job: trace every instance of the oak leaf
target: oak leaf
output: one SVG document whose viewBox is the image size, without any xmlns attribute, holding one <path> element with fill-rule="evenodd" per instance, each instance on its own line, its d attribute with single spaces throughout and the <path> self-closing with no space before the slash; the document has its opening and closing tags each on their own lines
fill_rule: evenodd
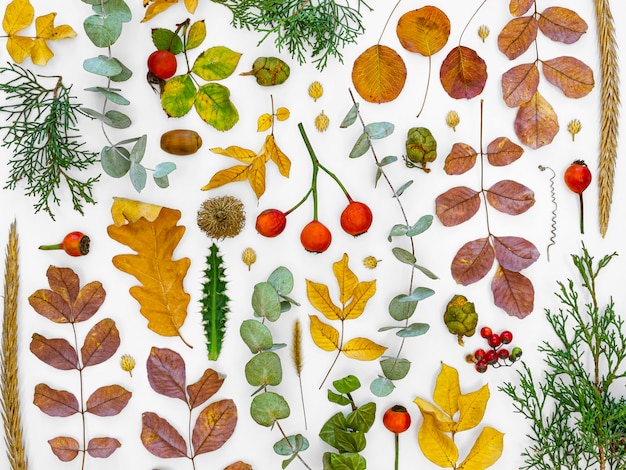
<svg viewBox="0 0 626 470">
<path fill-rule="evenodd" d="M 80 450 L 80 445 L 77 440 L 71 437 L 64 436 L 60 436 L 49 440 L 48 441 L 52 451 L 57 458 L 63 462 L 68 462 L 76 458 Z"/>
<path fill-rule="evenodd" d="M 523 144 L 533 149 L 537 149 L 545 145 L 550 144 L 558 132 L 560 127 L 558 121 L 558 117 L 549 102 L 537 91 L 536 91 L 531 99 L 519 107 L 514 124 L 515 133 Z"/>
<path fill-rule="evenodd" d="M 486 63 L 475 51 L 467 47 L 459 45 L 451 50 L 442 63 L 440 70 L 440 80 L 444 89 L 452 98 L 459 99 L 465 98 L 470 99 L 482 93 L 488 76 Z"/>
<path fill-rule="evenodd" d="M 496 209 L 501 212 L 513 215 L 518 215 L 523 213 L 530 209 L 535 204 L 534 192 L 529 188 L 512 180 L 503 180 L 496 183 L 486 190 L 486 198 L 489 204 Z"/>
<path fill-rule="evenodd" d="M 520 273 L 505 269 L 501 266 L 499 266 L 492 281 L 491 286 L 495 305 L 503 309 L 510 315 L 520 318 L 524 318 L 531 313 L 534 307 L 534 288 L 530 280 Z"/>
<path fill-rule="evenodd" d="M 511 60 L 515 59 L 528 50 L 537 37 L 538 27 L 538 20 L 532 15 L 530 16 L 520 17 L 510 20 L 503 28 L 498 37 L 498 49 Z"/>
<path fill-rule="evenodd" d="M 399 20 L 397 25 L 396 32 L 401 44 L 407 51 L 419 53 L 425 56 L 430 56 L 440 51 L 447 43 L 450 33 L 450 21 L 446 14 L 438 8 L 433 6 L 423 6 L 425 7 L 410 11 L 402 15 Z"/>
<path fill-rule="evenodd" d="M 535 62 L 514 66 L 502 75 L 502 88 L 503 98 L 508 107 L 517 107 L 530 100 L 537 90 L 540 80 L 540 76 L 538 68 Z"/>
<path fill-rule="evenodd" d="M 587 31 L 588 27 L 587 23 L 575 12 L 567 8 L 555 6 L 556 7 L 549 7 L 542 11 L 539 16 L 538 25 L 543 34 L 554 41 L 558 41 L 567 44 L 572 44 L 579 40 L 582 35 Z"/>
<path fill-rule="evenodd" d="M 549 60 L 541 61 L 542 65 L 542 71 L 548 82 L 558 87 L 567 97 L 574 98 L 580 98 L 589 94 L 592 90 L 594 86 L 593 72 L 591 68 L 581 61 L 573 57 L 566 56 L 562 56 Z"/>
<path fill-rule="evenodd" d="M 365 50 L 354 62 L 352 72 L 352 81 L 358 93 L 364 100 L 374 103 L 383 103 L 392 101 L 397 98 L 404 87 L 406 80 L 407 72 L 405 63 L 398 53 L 388 46 L 377 44 Z"/>
<path fill-rule="evenodd" d="M 453 259 L 451 266 L 451 274 L 456 282 L 463 285 L 469 285 L 483 279 L 492 268 L 495 258 L 495 251 L 488 238 L 482 238 L 468 242 L 462 246 Z"/>
</svg>

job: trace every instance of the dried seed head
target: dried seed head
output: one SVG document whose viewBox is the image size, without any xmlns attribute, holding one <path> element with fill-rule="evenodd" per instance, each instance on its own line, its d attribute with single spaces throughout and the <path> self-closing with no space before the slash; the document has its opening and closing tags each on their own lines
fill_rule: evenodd
<svg viewBox="0 0 626 470">
<path fill-rule="evenodd" d="M 133 370 L 135 366 L 135 362 L 134 358 L 130 355 L 128 354 L 124 354 L 121 358 L 120 363 L 121 369 L 129 373 L 132 378 L 132 370 Z"/>
<path fill-rule="evenodd" d="M 308 89 L 308 93 L 310 97 L 314 99 L 314 101 L 317 101 L 323 94 L 323 88 L 322 84 L 318 81 L 314 81 L 309 87 Z"/>
<path fill-rule="evenodd" d="M 322 132 L 326 131 L 329 125 L 329 119 L 327 115 L 325 115 L 323 111 L 315 118 L 315 125 L 316 129 L 320 132 Z"/>
<path fill-rule="evenodd" d="M 460 118 L 457 112 L 455 111 L 449 111 L 446 117 L 446 124 L 454 130 L 452 131 L 456 131 L 456 127 L 460 122 Z"/>
<path fill-rule="evenodd" d="M 485 25 L 481 25 L 478 30 L 478 36 L 482 39 L 483 43 L 487 37 L 488 37 L 490 32 L 489 28 Z"/>
<path fill-rule="evenodd" d="M 574 141 L 575 137 L 576 134 L 579 133 L 582 128 L 581 122 L 577 119 L 574 119 L 569 122 L 568 126 L 568 130 L 572 136 L 572 141 Z"/>
<path fill-rule="evenodd" d="M 245 223 L 245 216 L 244 205 L 238 198 L 231 196 L 221 196 L 209 199 L 203 202 L 200 209 L 197 214 L 197 223 L 199 227 L 208 237 L 220 240 L 226 238 L 232 238 L 239 234 L 243 228 Z"/>
<path fill-rule="evenodd" d="M 248 269 L 249 271 L 251 267 L 251 265 L 255 263 L 257 258 L 256 253 L 252 248 L 248 247 L 249 248 L 244 249 L 241 256 L 243 263 L 247 265 Z"/>
<path fill-rule="evenodd" d="M 364 266 L 369 269 L 373 269 L 377 267 L 377 264 L 382 260 L 377 260 L 375 257 L 371 256 L 367 256 L 363 261 Z"/>
</svg>

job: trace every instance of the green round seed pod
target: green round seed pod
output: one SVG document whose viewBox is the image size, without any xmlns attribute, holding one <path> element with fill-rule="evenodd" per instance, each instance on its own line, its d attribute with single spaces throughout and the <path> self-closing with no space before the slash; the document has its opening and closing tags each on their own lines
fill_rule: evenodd
<svg viewBox="0 0 626 470">
<path fill-rule="evenodd" d="M 251 71 L 247 72 L 241 73 L 242 76 L 251 75 L 255 76 L 257 83 L 262 86 L 270 86 L 282 84 L 289 78 L 290 73 L 290 69 L 289 65 L 280 59 L 275 57 L 260 57 L 255 60 Z"/>
<path fill-rule="evenodd" d="M 433 162 L 437 157 L 437 143 L 431 132 L 427 128 L 421 127 L 413 127 L 407 132 L 406 149 L 407 154 L 405 160 L 408 167 L 419 167 L 424 171 L 428 173 L 431 169 L 427 168 L 427 163 Z"/>
<path fill-rule="evenodd" d="M 475 310 L 474 303 L 468 301 L 466 297 L 461 295 L 455 295 L 447 305 L 443 319 L 450 332 L 458 337 L 458 342 L 460 346 L 464 346 L 463 337 L 465 336 L 469 337 L 474 335 L 478 321 L 478 315 Z"/>
</svg>

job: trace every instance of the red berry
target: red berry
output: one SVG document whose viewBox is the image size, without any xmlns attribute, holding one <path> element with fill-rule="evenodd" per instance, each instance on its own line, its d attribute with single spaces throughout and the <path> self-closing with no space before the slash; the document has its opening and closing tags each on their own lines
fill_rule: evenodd
<svg viewBox="0 0 626 470">
<path fill-rule="evenodd" d="M 259 234 L 266 237 L 276 237 L 283 231 L 286 225 L 286 214 L 277 209 L 266 209 L 257 216 L 255 227 Z"/>
<path fill-rule="evenodd" d="M 170 79 L 176 72 L 177 68 L 177 61 L 175 55 L 171 52 L 167 50 L 157 50 L 150 54 L 147 61 L 148 68 L 151 73 L 162 80 Z"/>
<path fill-rule="evenodd" d="M 383 416 L 383 424 L 388 430 L 396 434 L 402 433 L 410 427 L 411 421 L 410 415 L 404 406 L 399 405 L 395 405 L 386 411 Z"/>
<path fill-rule="evenodd" d="M 573 192 L 580 195 L 590 184 L 592 179 L 591 173 L 585 162 L 581 160 L 576 160 L 567 168 L 564 174 L 564 180 L 568 188 Z"/>
<path fill-rule="evenodd" d="M 507 344 L 511 343 L 513 336 L 513 335 L 510 331 L 506 330 L 500 334 L 500 337 L 502 344 Z"/>
<path fill-rule="evenodd" d="M 486 352 L 486 353 L 484 361 L 489 364 L 493 364 L 493 363 L 497 362 L 497 355 L 495 351 L 494 350 L 490 350 Z"/>
<path fill-rule="evenodd" d="M 90 238 L 86 235 L 79 231 L 75 231 L 67 234 L 61 243 L 50 245 L 43 245 L 39 246 L 39 249 L 44 250 L 54 250 L 61 249 L 65 251 L 68 255 L 76 257 L 85 255 L 89 253 L 90 245 Z"/>
<path fill-rule="evenodd" d="M 502 359 L 504 360 L 508 358 L 509 356 L 510 355 L 508 350 L 504 348 L 502 348 L 497 351 L 497 355 L 498 359 Z"/>
<path fill-rule="evenodd" d="M 480 373 L 483 373 L 487 371 L 488 367 L 487 363 L 483 360 L 476 362 L 475 367 L 476 371 Z"/>
<path fill-rule="evenodd" d="M 306 225 L 302 230 L 300 235 L 300 239 L 303 246 L 307 251 L 315 253 L 322 253 L 329 247 L 332 241 L 332 237 L 331 233 L 327 227 L 317 220 L 313 220 Z"/>
<path fill-rule="evenodd" d="M 492 329 L 489 327 L 482 327 L 480 331 L 481 337 L 488 339 L 492 334 Z"/>
<path fill-rule="evenodd" d="M 370 228 L 373 218 L 371 210 L 366 204 L 351 200 L 346 208 L 342 212 L 340 219 L 341 226 L 345 232 L 351 235 L 356 236 L 363 234 Z"/>
<path fill-rule="evenodd" d="M 486 354 L 485 350 L 481 349 L 477 349 L 474 353 L 474 355 L 477 361 L 479 361 L 485 358 L 485 354 Z"/>
<path fill-rule="evenodd" d="M 496 348 L 501 345 L 501 339 L 499 335 L 497 334 L 492 334 L 488 339 L 488 343 L 491 347 Z"/>
</svg>

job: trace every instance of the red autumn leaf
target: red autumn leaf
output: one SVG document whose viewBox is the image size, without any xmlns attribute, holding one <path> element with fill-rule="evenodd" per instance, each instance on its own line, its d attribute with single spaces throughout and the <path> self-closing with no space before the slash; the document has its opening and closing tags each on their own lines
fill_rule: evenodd
<svg viewBox="0 0 626 470">
<path fill-rule="evenodd" d="M 509 271 L 499 266 L 491 284 L 492 291 L 495 305 L 503 309 L 510 315 L 520 318 L 524 318 L 532 312 L 534 304 L 534 288 L 530 280 L 518 272 Z"/>
<path fill-rule="evenodd" d="M 210 404 L 200 412 L 193 429 L 192 438 L 192 443 L 194 451 L 194 455 L 197 455 L 213 451 L 222 447 L 227 440 L 233 435 L 237 421 L 237 409 L 235 403 L 230 399 L 224 399 Z"/>
<path fill-rule="evenodd" d="M 38 313 L 48 319 L 56 323 L 69 323 L 71 316 L 71 307 L 59 293 L 46 289 L 39 289 L 29 296 L 28 301 L 32 308 Z"/>
<path fill-rule="evenodd" d="M 142 416 L 142 424 L 141 439 L 142 443 L 147 450 L 154 455 L 161 458 L 170 458 L 187 457 L 187 447 L 184 439 L 172 425 L 155 413 L 149 412 L 145 412 Z"/>
<path fill-rule="evenodd" d="M 185 393 L 186 379 L 186 372 L 185 363 L 180 354 L 170 349 L 162 348 L 152 347 L 147 363 L 147 370 L 149 382 L 154 391 L 163 395 L 173 398 L 177 398 L 186 402 L 187 398 Z"/>
<path fill-rule="evenodd" d="M 505 166 L 512 163 L 521 157 L 524 151 L 522 147 L 513 142 L 506 137 L 498 137 L 489 144 L 487 148 L 487 157 L 490 164 L 494 166 Z"/>
<path fill-rule="evenodd" d="M 587 31 L 588 27 L 587 23 L 575 12 L 567 8 L 555 6 L 546 8 L 539 16 L 538 25 L 543 34 L 552 40 L 568 44 L 575 43 Z"/>
<path fill-rule="evenodd" d="M 524 213 L 534 205 L 535 201 L 534 192 L 529 188 L 512 180 L 503 180 L 496 183 L 486 191 L 486 198 L 490 205 L 501 212 L 512 215 L 518 215 Z"/>
<path fill-rule="evenodd" d="M 498 36 L 498 49 L 511 60 L 515 59 L 528 50 L 537 37 L 538 27 L 538 23 L 534 16 L 526 16 L 513 19 L 507 23 Z"/>
<path fill-rule="evenodd" d="M 458 46 L 453 48 L 443 62 L 440 69 L 440 80 L 445 91 L 453 98 L 458 99 L 465 98 L 470 99 L 482 93 L 488 76 L 486 62 L 473 50 L 464 46 Z"/>
<path fill-rule="evenodd" d="M 102 437 L 100 438 L 93 438 L 89 440 L 87 448 L 87 452 L 91 457 L 96 458 L 106 458 L 113 454 L 117 448 L 121 447 L 120 441 L 114 438 Z"/>
<path fill-rule="evenodd" d="M 401 44 L 407 51 L 419 53 L 425 56 L 431 56 L 441 50 L 447 43 L 450 33 L 450 21 L 446 14 L 438 8 L 433 6 L 425 6 L 416 10 L 409 11 L 401 16 L 397 24 L 396 33 Z"/>
<path fill-rule="evenodd" d="M 109 318 L 105 318 L 93 326 L 87 334 L 83 345 L 81 349 L 81 356 L 84 367 L 92 366 L 104 362 L 113 356 L 117 350 L 120 344 L 120 339 L 119 332 L 114 321 Z"/>
<path fill-rule="evenodd" d="M 541 94 L 537 91 L 529 102 L 525 103 L 519 107 L 514 124 L 515 132 L 517 136 L 523 144 L 535 149 L 551 143 L 553 139 L 559 131 L 558 117 L 550 104 L 545 100 Z"/>
<path fill-rule="evenodd" d="M 99 281 L 93 281 L 81 288 L 75 301 L 72 305 L 72 316 L 71 321 L 78 322 L 82 322 L 91 318 L 98 310 L 104 301 L 106 293 Z"/>
<path fill-rule="evenodd" d="M 448 175 L 459 175 L 468 171 L 474 167 L 477 157 L 477 152 L 471 146 L 464 143 L 455 143 L 452 148 L 445 161 L 444 170 Z"/>
<path fill-rule="evenodd" d="M 253 467 L 250 465 L 241 461 L 238 461 L 226 467 L 224 470 L 253 470 Z"/>
<path fill-rule="evenodd" d="M 189 406 L 193 409 L 209 400 L 221 387 L 225 379 L 214 370 L 209 368 L 204 373 L 202 377 L 195 384 L 190 384 L 187 388 L 187 393 L 189 397 Z"/>
<path fill-rule="evenodd" d="M 405 84 L 407 72 L 403 59 L 390 47 L 376 44 L 365 51 L 354 61 L 352 72 L 352 81 L 359 95 L 366 101 L 376 103 L 382 103 L 391 101 L 398 97 Z"/>
<path fill-rule="evenodd" d="M 33 403 L 43 412 L 49 416 L 64 417 L 71 416 L 79 411 L 79 404 L 77 399 L 71 392 L 60 390 L 56 390 L 51 388 L 45 384 L 41 383 L 35 386 L 35 390 Z"/>
<path fill-rule="evenodd" d="M 452 188 L 436 198 L 436 213 L 443 225 L 448 227 L 458 225 L 468 220 L 477 212 L 480 207 L 480 201 L 479 192 L 464 186 Z"/>
<path fill-rule="evenodd" d="M 510 0 L 509 8 L 510 12 L 513 16 L 520 16 L 524 14 L 529 10 L 531 6 L 533 6 L 536 0 Z"/>
<path fill-rule="evenodd" d="M 461 247 L 454 258 L 451 265 L 451 273 L 456 282 L 465 286 L 476 282 L 485 277 L 492 267 L 495 257 L 494 250 L 488 238 L 481 238 L 467 243 Z"/>
<path fill-rule="evenodd" d="M 63 462 L 68 462 L 76 458 L 80 450 L 80 446 L 77 440 L 71 437 L 60 436 L 49 440 L 48 441 L 52 451 L 57 458 Z"/>
<path fill-rule="evenodd" d="M 71 268 L 61 268 L 53 266 L 49 266 L 46 274 L 50 288 L 57 293 L 61 295 L 68 304 L 73 304 L 77 297 L 80 289 L 80 285 L 78 276 Z"/>
<path fill-rule="evenodd" d="M 585 96 L 591 92 L 594 86 L 593 72 L 591 68 L 581 61 L 573 57 L 566 56 L 562 56 L 550 60 L 542 61 L 542 70 L 544 75 L 549 82 L 559 88 L 567 97 L 574 98 L 580 98 Z"/>
<path fill-rule="evenodd" d="M 61 370 L 74 370 L 78 368 L 78 356 L 75 349 L 67 340 L 59 338 L 55 339 L 49 339 L 34 332 L 30 345 L 31 352 L 42 361 L 55 368 Z"/>
<path fill-rule="evenodd" d="M 494 237 L 493 241 L 496 259 L 501 267 L 510 271 L 518 272 L 532 265 L 539 257 L 539 252 L 534 244 L 520 237 L 510 236 L 503 237 Z"/>
<path fill-rule="evenodd" d="M 537 90 L 540 80 L 540 76 L 538 68 L 535 62 L 514 66 L 502 75 L 502 86 L 503 98 L 507 106 L 514 108 L 530 100 Z"/>
<path fill-rule="evenodd" d="M 127 405 L 132 395 L 132 393 L 119 385 L 110 385 L 99 388 L 91 394 L 86 403 L 86 411 L 101 417 L 114 416 L 120 413 Z"/>
</svg>

